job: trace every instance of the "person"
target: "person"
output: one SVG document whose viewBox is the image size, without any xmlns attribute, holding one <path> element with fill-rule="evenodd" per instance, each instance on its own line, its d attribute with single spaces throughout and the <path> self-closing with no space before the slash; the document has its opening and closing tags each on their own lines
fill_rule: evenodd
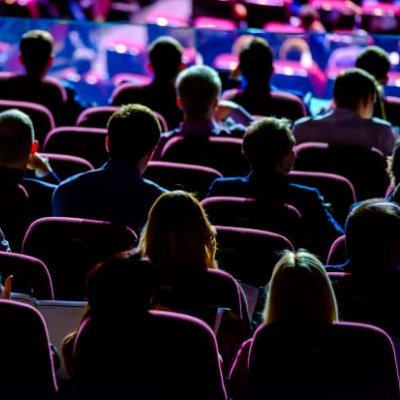
<svg viewBox="0 0 400 400">
<path fill-rule="evenodd" d="M 177 40 L 168 36 L 163 36 L 158 38 L 149 45 L 149 58 L 150 62 L 149 67 L 150 71 L 155 75 L 153 79 L 148 85 L 135 85 L 129 84 L 117 89 L 112 101 L 112 105 L 117 106 L 132 103 L 137 103 L 145 105 L 155 111 L 160 113 L 166 120 L 167 124 L 170 129 L 175 129 L 182 122 L 183 116 L 182 112 L 176 103 L 176 94 L 175 81 L 178 74 L 184 67 L 182 59 L 183 48 Z"/>
<path fill-rule="evenodd" d="M 159 139 L 161 130 L 157 117 L 150 109 L 144 106 L 131 104 L 122 107 L 111 116 L 108 122 L 107 128 L 106 147 L 109 154 L 109 161 L 100 168 L 73 176 L 60 184 L 55 191 L 53 198 L 53 214 L 57 216 L 76 217 L 103 220 L 130 225 L 138 234 L 146 221 L 148 212 L 158 196 L 166 190 L 153 182 L 143 178 L 142 175 L 145 170 Z"/>
<path fill-rule="evenodd" d="M 176 82 L 177 91 L 178 95 L 177 102 L 183 113 L 183 121 L 178 128 L 162 134 L 157 151 L 154 158 L 156 159 L 160 157 L 164 144 L 171 138 L 177 136 L 199 139 L 212 136 L 242 137 L 245 129 L 244 126 L 250 122 L 252 118 L 247 112 L 237 105 L 231 102 L 225 102 L 219 103 L 222 88 L 222 84 L 218 73 L 210 67 L 202 65 L 196 65 L 188 68 L 179 73 Z M 225 120 L 226 124 L 220 121 Z"/>
<path fill-rule="evenodd" d="M 387 160 L 387 172 L 390 179 L 390 186 L 388 189 L 386 196 L 389 200 L 393 198 L 393 192 L 400 182 L 400 142 L 397 140 L 392 154 Z"/>
<path fill-rule="evenodd" d="M 78 114 L 83 110 L 83 106 L 79 102 L 74 91 L 70 88 L 65 87 L 57 80 L 48 76 L 48 72 L 54 63 L 53 46 L 53 38 L 51 34 L 44 30 L 35 29 L 24 33 L 19 44 L 20 51 L 19 60 L 24 69 L 24 73 L 15 75 L 13 74 L 6 80 L 2 81 L 0 87 L 0 97 L 4 99 L 26 101 L 40 104 L 48 108 L 51 112 L 55 120 L 56 125 L 74 123 Z"/>
<path fill-rule="evenodd" d="M 355 66 L 371 74 L 376 79 L 377 85 L 377 99 L 374 108 L 374 116 L 383 120 L 387 120 L 385 100 L 384 99 L 384 88 L 389 79 L 389 73 L 391 66 L 389 55 L 386 51 L 378 46 L 371 45 L 362 50 L 357 56 Z"/>
<path fill-rule="evenodd" d="M 334 145 L 352 145 L 378 149 L 386 156 L 391 155 L 394 147 L 396 138 L 389 123 L 373 117 L 373 112 L 377 91 L 375 79 L 368 73 L 360 69 L 355 68 L 346 70 L 337 76 L 334 86 L 334 96 L 335 108 L 327 113 L 316 117 L 306 117 L 294 122 L 293 133 L 297 143 L 312 142 L 324 142 Z"/>
<path fill-rule="evenodd" d="M 324 204 L 322 196 L 315 188 L 289 183 L 286 176 L 293 167 L 296 157 L 294 150 L 295 140 L 290 130 L 288 121 L 271 117 L 265 117 L 251 124 L 245 134 L 243 140 L 242 151 L 250 166 L 251 172 L 247 177 L 230 177 L 218 178 L 212 183 L 207 196 L 235 196 L 256 198 L 267 204 L 285 203 L 290 204 L 297 208 L 302 216 L 305 224 L 306 242 L 302 245 L 307 245 L 309 249 L 319 255 L 324 257 L 330 245 L 336 237 L 341 234 L 342 229 L 329 212 Z"/>
<path fill-rule="evenodd" d="M 270 83 L 274 70 L 274 58 L 272 49 L 265 39 L 255 37 L 246 41 L 239 53 L 239 63 L 238 68 L 245 81 L 244 89 L 236 89 L 225 91 L 222 97 L 223 99 L 232 101 L 240 105 L 252 115 L 256 115 L 284 117 L 294 121 L 306 115 L 305 107 L 301 99 L 293 94 L 279 91 L 273 90 Z"/>
<path fill-rule="evenodd" d="M 157 280 L 157 274 L 151 263 L 143 258 L 138 250 L 116 254 L 100 263 L 89 274 L 87 280 L 87 291 L 88 309 L 80 325 L 78 332 L 74 332 L 66 337 L 63 342 L 63 353 L 65 364 L 76 385 L 79 394 L 83 394 L 84 398 L 101 399 L 120 399 L 133 397 L 159 399 L 197 398 L 226 399 L 214 336 L 210 329 L 196 320 L 173 313 L 150 311 L 153 295 Z"/>
</svg>

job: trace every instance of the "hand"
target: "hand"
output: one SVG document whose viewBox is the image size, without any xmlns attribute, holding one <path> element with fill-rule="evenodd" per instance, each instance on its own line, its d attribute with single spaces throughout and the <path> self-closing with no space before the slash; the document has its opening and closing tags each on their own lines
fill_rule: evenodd
<svg viewBox="0 0 400 400">
<path fill-rule="evenodd" d="M 10 275 L 5 279 L 4 286 L 0 283 L 0 288 L 1 292 L 0 297 L 1 299 L 5 299 L 9 300 L 11 295 L 12 285 L 13 275 Z"/>
<path fill-rule="evenodd" d="M 34 171 L 36 176 L 39 177 L 44 177 L 48 175 L 48 174 L 52 172 L 52 169 L 50 165 L 49 160 L 38 153 L 34 152 L 36 153 L 31 154 L 28 161 L 27 168 Z"/>
<path fill-rule="evenodd" d="M 215 109 L 214 116 L 217 121 L 223 121 L 227 119 L 238 106 L 237 104 L 231 101 L 225 100 L 220 100 L 217 105 Z"/>
</svg>

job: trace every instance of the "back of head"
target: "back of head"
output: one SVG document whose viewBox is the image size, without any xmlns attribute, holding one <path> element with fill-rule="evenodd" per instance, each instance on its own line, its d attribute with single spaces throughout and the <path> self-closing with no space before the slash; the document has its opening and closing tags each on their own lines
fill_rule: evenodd
<svg viewBox="0 0 400 400">
<path fill-rule="evenodd" d="M 8 167 L 16 167 L 20 166 L 24 169 L 28 161 L 34 138 L 34 133 L 32 121 L 27 114 L 15 109 L 16 110 L 8 110 L 0 113 L 0 165 Z"/>
<path fill-rule="evenodd" d="M 358 68 L 350 69 L 343 72 L 338 75 L 335 81 L 333 92 L 335 102 L 337 107 L 356 111 L 361 101 L 366 101 L 370 96 L 374 97 L 377 92 L 377 84 L 373 76 L 367 72 Z"/>
<path fill-rule="evenodd" d="M 181 69 L 182 61 L 182 55 L 183 49 L 179 42 L 174 38 L 167 36 L 163 36 L 158 38 L 150 44 L 149 53 L 150 61 L 156 77 L 165 80 L 170 80 L 175 78 Z"/>
<path fill-rule="evenodd" d="M 117 254 L 99 264 L 90 271 L 87 278 L 86 289 L 86 293 L 89 306 L 90 315 L 96 318 L 105 318 L 125 316 L 131 314 L 133 318 L 147 312 L 150 307 L 151 300 L 156 283 L 156 276 L 154 268 L 150 262 L 142 259 L 139 252 L 127 252 Z"/>
<path fill-rule="evenodd" d="M 383 49 L 377 46 L 367 46 L 358 56 L 356 60 L 356 67 L 361 69 L 369 73 L 380 83 L 385 83 L 390 69 L 391 65 L 388 53 Z"/>
<path fill-rule="evenodd" d="M 331 323 L 338 320 L 338 314 L 335 296 L 329 279 L 321 262 L 313 255 L 303 250 L 295 252 L 288 252 L 279 260 L 274 269 L 270 283 L 270 287 L 265 310 L 265 320 L 267 324 L 272 323 L 286 323 L 295 325 L 302 322 L 315 323 Z"/>
<path fill-rule="evenodd" d="M 253 171 L 258 172 L 274 172 L 278 163 L 284 156 L 289 154 L 293 148 L 295 141 L 293 136 L 290 130 L 290 126 L 288 121 L 284 119 L 278 119 L 274 117 L 265 117 L 253 122 L 248 128 L 243 138 L 242 152 L 249 163 Z"/>
<path fill-rule="evenodd" d="M 139 246 L 144 254 L 159 268 L 166 272 L 183 271 L 203 271 L 208 268 L 216 267 L 214 258 L 216 250 L 215 232 L 198 200 L 192 195 L 183 191 L 173 191 L 161 195 L 155 202 L 150 211 L 147 223 L 142 232 Z"/>
<path fill-rule="evenodd" d="M 201 65 L 197 65 L 188 68 L 179 73 L 176 83 L 177 91 L 182 104 L 182 108 L 186 117 L 201 118 L 207 117 L 213 110 L 216 105 L 222 89 L 222 86 L 220 78 L 215 70 L 207 66 Z"/>
<path fill-rule="evenodd" d="M 400 141 L 397 141 L 394 148 L 392 155 L 388 158 L 388 173 L 391 179 L 391 181 L 392 185 L 397 186 L 400 182 Z M 396 200 L 396 202 L 400 203 L 400 202 Z"/>
<path fill-rule="evenodd" d="M 366 273 L 376 271 L 384 272 L 398 266 L 400 261 L 400 206 L 394 203 L 389 202 L 384 199 L 371 199 L 360 203 L 352 210 L 347 219 L 345 232 L 346 236 L 346 247 L 348 256 L 355 273 Z"/>
<path fill-rule="evenodd" d="M 137 104 L 131 104 L 123 106 L 111 116 L 107 124 L 108 136 L 108 146 L 109 154 L 111 159 L 132 162 L 137 162 L 147 154 L 154 150 L 159 140 L 161 132 L 160 124 L 157 117 L 154 112 L 147 107 Z"/>
<path fill-rule="evenodd" d="M 31 73 L 40 74 L 46 72 L 48 64 L 53 52 L 53 37 L 49 32 L 42 30 L 31 30 L 23 35 L 20 41 L 20 50 L 22 61 L 27 71 Z"/>
<path fill-rule="evenodd" d="M 272 49 L 266 40 L 261 38 L 255 38 L 245 46 L 241 51 L 239 55 L 239 61 L 240 69 L 247 82 L 256 84 L 269 83 L 273 70 L 273 63 L 274 57 Z"/>
</svg>

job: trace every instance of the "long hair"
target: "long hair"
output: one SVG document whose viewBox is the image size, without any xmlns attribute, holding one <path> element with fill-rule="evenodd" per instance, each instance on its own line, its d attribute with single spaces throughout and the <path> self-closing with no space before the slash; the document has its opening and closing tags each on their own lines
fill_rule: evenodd
<svg viewBox="0 0 400 400">
<path fill-rule="evenodd" d="M 187 270 L 191 269 L 199 271 L 209 268 L 218 268 L 215 260 L 216 246 L 215 232 L 198 200 L 191 194 L 184 191 L 173 191 L 162 194 L 155 202 L 150 210 L 148 220 L 142 231 L 139 247 L 143 255 L 148 257 L 157 268 L 167 268 Z"/>
<path fill-rule="evenodd" d="M 271 280 L 264 317 L 266 323 L 281 322 L 313 322 L 331 323 L 338 320 L 338 313 L 336 299 L 331 284 L 323 266 L 319 260 L 311 254 L 303 250 L 295 252 L 288 252 L 279 260 L 274 269 Z"/>
</svg>

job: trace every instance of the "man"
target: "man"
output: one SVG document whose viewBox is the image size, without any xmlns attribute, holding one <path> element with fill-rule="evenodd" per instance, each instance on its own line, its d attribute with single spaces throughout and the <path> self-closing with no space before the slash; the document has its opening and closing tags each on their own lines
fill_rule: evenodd
<svg viewBox="0 0 400 400">
<path fill-rule="evenodd" d="M 182 60 L 182 47 L 176 39 L 163 35 L 150 44 L 149 53 L 149 58 L 150 62 L 149 67 L 154 74 L 154 78 L 150 84 L 144 85 L 127 84 L 122 90 L 118 88 L 116 94 L 112 100 L 112 104 L 118 106 L 125 104 L 136 103 L 142 104 L 161 114 L 165 118 L 170 129 L 176 128 L 182 120 L 182 112 L 176 103 L 176 96 L 175 81 L 178 74 L 184 67 Z"/>
<path fill-rule="evenodd" d="M 122 107 L 112 115 L 108 123 L 107 130 L 106 147 L 109 154 L 109 160 L 103 167 L 74 176 L 65 181 L 56 189 L 53 199 L 53 215 L 103 220 L 130 225 L 139 234 L 147 218 L 147 214 L 156 198 L 166 190 L 161 187 L 142 177 L 159 139 L 161 129 L 157 117 L 149 108 L 139 105 L 128 105 Z"/>
<path fill-rule="evenodd" d="M 247 130 L 243 139 L 242 151 L 250 166 L 251 172 L 247 177 L 222 178 L 216 179 L 210 188 L 208 196 L 234 196 L 255 198 L 267 204 L 287 203 L 296 207 L 300 212 L 303 218 L 307 236 L 303 244 L 311 251 L 322 257 L 326 256 L 328 248 L 333 241 L 342 232 L 342 228 L 338 225 L 324 205 L 322 197 L 316 189 L 289 183 L 286 176 L 293 167 L 296 157 L 294 150 L 295 141 L 287 121 L 271 117 L 267 117 L 254 122 Z"/>
<path fill-rule="evenodd" d="M 371 75 L 364 71 L 356 68 L 347 70 L 337 76 L 334 86 L 334 96 L 335 108 L 322 116 L 313 117 L 306 117 L 295 122 L 293 132 L 297 143 L 310 142 L 324 142 L 335 145 L 355 145 L 370 148 L 375 148 L 379 150 L 385 155 L 391 155 L 395 144 L 395 136 L 389 123 L 380 119 L 372 118 L 377 91 L 375 79 Z"/>
<path fill-rule="evenodd" d="M 274 58 L 272 49 L 266 40 L 261 38 L 254 38 L 243 47 L 239 55 L 239 70 L 245 81 L 245 86 L 243 90 L 239 90 L 235 89 L 226 91 L 223 95 L 223 99 L 232 101 L 240 105 L 252 115 L 258 115 L 284 117 L 294 121 L 306 115 L 305 107 L 301 99 L 293 94 L 279 91 L 272 91 L 270 81 L 274 71 L 273 62 Z"/>
</svg>

